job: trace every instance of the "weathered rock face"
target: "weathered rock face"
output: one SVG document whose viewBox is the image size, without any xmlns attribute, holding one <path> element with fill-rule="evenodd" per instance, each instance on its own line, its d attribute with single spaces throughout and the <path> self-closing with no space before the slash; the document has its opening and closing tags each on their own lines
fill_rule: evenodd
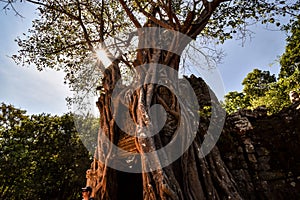
<svg viewBox="0 0 300 200">
<path fill-rule="evenodd" d="M 265 109 L 259 108 L 253 111 L 245 110 L 241 110 L 234 114 L 227 117 L 224 135 L 221 137 L 219 148 L 225 162 L 232 173 L 243 195 L 247 199 L 300 199 L 300 109 L 297 109 L 299 102 L 283 110 L 279 113 L 271 116 L 267 116 Z"/>
<path fill-rule="evenodd" d="M 246 199 L 273 199 L 277 200 L 290 199 L 300 199 L 300 102 L 296 102 L 291 106 L 286 108 L 276 115 L 268 116 L 265 107 L 260 107 L 255 110 L 242 110 L 226 117 L 226 122 L 221 136 L 218 142 L 218 146 L 222 156 L 223 160 L 226 164 L 239 188 L 241 195 Z M 200 107 L 215 102 L 215 96 L 210 101 L 209 93 L 206 85 L 203 80 L 192 76 L 189 79 L 197 95 L 199 99 Z"/>
</svg>

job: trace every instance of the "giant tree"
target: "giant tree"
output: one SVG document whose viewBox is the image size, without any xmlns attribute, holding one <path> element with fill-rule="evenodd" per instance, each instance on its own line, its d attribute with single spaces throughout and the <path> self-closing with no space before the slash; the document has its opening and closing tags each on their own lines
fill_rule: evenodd
<svg viewBox="0 0 300 200">
<path fill-rule="evenodd" d="M 299 1 L 283 1 L 201 0 L 186 1 L 182 0 L 159 0 L 155 1 L 131 0 L 106 1 L 102 0 L 82 0 L 66 1 L 44 0 L 38 1 L 26 0 L 37 5 L 40 15 L 33 23 L 33 27 L 26 38 L 17 40 L 21 50 L 14 58 L 17 62 L 33 63 L 41 70 L 47 67 L 65 70 L 67 79 L 74 90 L 81 94 L 97 88 L 101 91 L 97 103 L 100 115 L 100 127 L 95 161 L 92 169 L 88 173 L 90 184 L 93 184 L 95 194 L 98 199 L 171 199 L 242 199 L 231 175 L 222 161 L 217 148 L 213 148 L 209 155 L 203 147 L 202 141 L 210 137 L 212 142 L 215 138 L 198 128 L 197 101 L 190 91 L 181 88 L 190 88 L 189 83 L 178 77 L 182 52 L 191 41 L 203 37 L 217 38 L 221 42 L 234 36 L 244 38 L 247 34 L 247 25 L 260 21 L 274 23 L 278 14 L 295 14 L 299 8 Z M 134 73 L 130 87 L 119 80 L 129 73 L 122 73 L 128 69 Z M 105 53 L 112 62 L 108 67 L 95 56 L 100 48 L 102 58 Z M 131 144 L 130 148 L 122 152 L 118 146 L 124 140 Z M 212 118 L 215 130 L 222 127 L 222 120 Z M 133 42 L 137 42 L 137 46 L 132 48 Z M 166 151 L 169 144 L 174 147 Z M 130 191 L 135 191 L 134 195 L 130 197 Z M 6 1 L 10 7 L 13 1 Z M 97 72 L 100 76 L 89 75 Z M 123 172 L 117 169 L 122 166 Z M 209 141 L 207 150 L 211 148 Z M 130 171 L 131 167 L 138 171 Z M 84 101 L 79 98 L 74 101 Z M 214 132 L 214 128 L 207 131 Z"/>
</svg>

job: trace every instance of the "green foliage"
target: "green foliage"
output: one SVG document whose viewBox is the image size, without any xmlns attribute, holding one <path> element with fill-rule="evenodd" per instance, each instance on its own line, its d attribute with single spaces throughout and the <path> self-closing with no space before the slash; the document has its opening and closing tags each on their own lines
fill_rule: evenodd
<svg viewBox="0 0 300 200">
<path fill-rule="evenodd" d="M 202 117 L 206 117 L 207 118 L 211 117 L 211 106 L 206 105 L 206 106 L 201 107 L 198 112 L 198 114 Z"/>
<path fill-rule="evenodd" d="M 234 92 L 230 92 L 226 95 L 224 99 L 223 106 L 228 113 L 232 113 L 238 111 L 238 109 L 250 107 L 250 103 L 249 96 L 247 96 L 243 93 L 235 91 Z"/>
<path fill-rule="evenodd" d="M 0 199 L 78 199 L 80 196 L 80 189 L 85 183 L 85 172 L 89 167 L 90 160 L 88 152 L 82 144 L 75 129 L 72 116 L 68 114 L 61 116 L 52 116 L 44 114 L 28 116 L 25 111 L 13 107 L 13 106 L 1 103 L 0 120 Z"/>
<path fill-rule="evenodd" d="M 292 91 L 300 92 L 300 74 L 298 69 L 296 69 L 292 75 L 286 78 L 280 78 L 277 82 L 270 84 L 270 88 L 264 94 L 264 95 L 258 98 L 253 98 L 251 101 L 251 108 L 253 109 L 259 106 L 265 105 L 267 107 L 268 111 L 269 114 L 276 113 L 283 109 L 283 108 L 288 106 L 292 104 L 291 103 L 289 99 L 289 92 Z"/>
<path fill-rule="evenodd" d="M 276 78 L 275 75 L 270 75 L 270 72 L 268 71 L 262 71 L 258 69 L 254 69 L 253 71 L 249 73 L 243 81 L 242 84 L 244 86 L 243 91 L 249 98 L 255 98 L 263 96 L 265 93 L 269 88 L 270 83 L 276 82 Z"/>
<path fill-rule="evenodd" d="M 275 75 L 270 75 L 270 71 L 263 71 L 258 69 L 254 69 L 253 71 L 249 73 L 243 81 L 242 84 L 244 87 L 242 92 L 233 91 L 235 92 L 229 92 L 225 97 L 224 101 L 223 106 L 228 113 L 232 113 L 237 111 L 242 108 L 252 108 L 253 106 L 253 102 L 262 97 L 264 97 L 265 93 L 270 89 L 271 84 L 276 82 L 276 78 Z"/>
<path fill-rule="evenodd" d="M 274 82 L 273 75 L 269 83 L 265 82 L 255 82 L 259 79 L 255 79 L 250 78 L 243 82 L 248 84 L 244 84 L 244 90 L 243 88 L 244 93 L 231 92 L 225 96 L 224 108 L 230 113 L 234 112 L 241 108 L 254 109 L 259 106 L 266 106 L 269 114 L 277 113 L 285 107 L 290 105 L 289 95 L 288 95 L 290 91 L 295 91 L 299 93 L 300 91 L 300 74 L 299 69 L 296 68 L 293 73 L 289 76 L 284 78 L 279 78 L 278 82 Z M 248 73 L 247 78 L 252 77 L 253 73 Z"/>
<path fill-rule="evenodd" d="M 247 75 L 243 82 L 244 86 L 243 92 L 239 92 L 235 91 L 233 92 L 229 92 L 225 97 L 224 101 L 223 106 L 228 113 L 232 113 L 242 108 L 250 109 L 254 109 L 260 106 L 266 106 L 269 114 L 277 113 L 285 107 L 291 105 L 289 98 L 289 92 L 294 90 L 299 93 L 300 91 L 299 84 L 300 86 L 300 74 L 298 69 L 290 76 L 286 78 L 281 78 L 277 81 L 274 81 L 275 79 L 274 75 L 270 76 L 269 72 L 257 73 L 259 71 L 255 69 L 255 70 Z M 259 81 L 261 76 L 255 76 L 253 75 L 267 75 L 263 81 Z"/>
<path fill-rule="evenodd" d="M 79 136 L 82 142 L 86 148 L 89 152 L 95 152 L 95 150 L 97 146 L 98 137 L 98 133 L 100 126 L 100 119 L 96 117 L 89 113 L 88 113 L 84 115 L 83 114 L 79 115 L 74 114 L 74 122 L 78 132 L 78 136 Z"/>
<path fill-rule="evenodd" d="M 298 16 L 296 21 L 293 23 L 291 25 L 287 30 L 290 31 L 290 36 L 288 36 L 286 40 L 287 42 L 286 48 L 284 53 L 283 54 L 280 59 L 281 69 L 280 68 L 279 78 L 286 78 L 290 76 L 294 73 L 296 69 L 299 69 L 300 61 L 300 16 Z"/>
</svg>

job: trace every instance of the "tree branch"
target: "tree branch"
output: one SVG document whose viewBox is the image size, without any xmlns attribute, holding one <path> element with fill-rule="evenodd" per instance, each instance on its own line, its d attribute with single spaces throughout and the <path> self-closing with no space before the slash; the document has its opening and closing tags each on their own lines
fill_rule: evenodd
<svg viewBox="0 0 300 200">
<path fill-rule="evenodd" d="M 135 1 L 139 8 L 139 11 L 152 21 L 156 24 L 162 27 L 167 29 L 174 30 L 175 27 L 172 26 L 158 19 L 154 16 L 147 12 L 145 10 L 140 4 L 137 0 L 135 0 Z"/>
<path fill-rule="evenodd" d="M 194 0 L 193 10 L 188 12 L 186 19 L 183 25 L 183 29 L 182 32 L 185 33 L 188 29 L 189 31 L 190 26 L 191 26 L 196 16 L 195 15 L 197 4 L 201 1 L 195 2 Z M 202 7 L 199 9 L 202 10 L 203 5 L 202 3 Z"/>
<path fill-rule="evenodd" d="M 208 2 L 207 0 L 203 0 L 203 4 L 205 8 L 201 13 L 199 17 L 195 20 L 196 22 L 196 23 L 192 25 L 187 34 L 192 38 L 195 39 L 205 27 L 207 24 L 211 16 L 220 3 L 221 2 L 228 1 L 226 0 L 220 0 L 218 1 L 216 0 L 212 2 Z"/>
<path fill-rule="evenodd" d="M 172 25 L 172 26 L 176 26 L 176 29 L 179 30 L 180 30 L 180 26 L 181 26 L 180 22 L 176 15 L 174 13 L 172 7 L 172 2 L 171 0 L 167 0 L 167 3 L 166 4 L 162 2 L 161 5 L 162 3 L 162 8 L 164 9 L 167 14 L 169 18 L 169 20 Z M 174 22 L 175 20 L 175 24 Z"/>
<path fill-rule="evenodd" d="M 129 8 L 124 1 L 125 0 L 119 0 L 119 1 L 127 14 L 130 19 L 134 24 L 136 27 L 137 28 L 142 28 L 141 24 L 139 22 L 130 10 Z"/>
<path fill-rule="evenodd" d="M 91 52 L 95 53 L 95 50 L 89 37 L 88 31 L 87 30 L 82 20 L 81 9 L 79 0 L 75 1 L 77 2 L 78 13 L 79 17 L 78 15 L 78 21 L 83 30 L 85 40 L 87 41 L 90 51 L 93 51 Z"/>
</svg>

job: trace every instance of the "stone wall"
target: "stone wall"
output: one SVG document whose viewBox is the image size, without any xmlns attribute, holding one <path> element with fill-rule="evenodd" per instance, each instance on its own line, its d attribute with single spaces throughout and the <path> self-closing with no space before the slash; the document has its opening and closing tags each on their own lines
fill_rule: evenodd
<svg viewBox="0 0 300 200">
<path fill-rule="evenodd" d="M 248 200 L 262 200 L 266 199 L 270 200 L 296 200 L 300 199 L 300 103 L 296 102 L 291 106 L 284 109 L 279 113 L 271 116 L 267 116 L 267 111 L 264 107 L 260 107 L 255 110 L 241 110 L 233 114 L 226 117 L 225 125 L 218 143 L 219 151 L 221 152 L 223 160 L 231 172 L 244 198 Z M 200 109 L 213 103 L 214 105 L 218 104 L 217 98 L 201 78 L 193 76 L 188 78 L 198 98 Z M 209 122 L 207 116 L 200 115 L 200 124 L 199 128 L 205 131 Z"/>
<path fill-rule="evenodd" d="M 267 116 L 265 108 L 261 107 L 253 111 L 247 110 L 242 110 L 231 115 L 227 116 L 224 131 L 219 141 L 219 147 L 224 161 L 233 175 L 245 199 L 300 199 L 300 115 L 299 102 L 283 110 L 279 113 L 271 116 Z"/>
</svg>

